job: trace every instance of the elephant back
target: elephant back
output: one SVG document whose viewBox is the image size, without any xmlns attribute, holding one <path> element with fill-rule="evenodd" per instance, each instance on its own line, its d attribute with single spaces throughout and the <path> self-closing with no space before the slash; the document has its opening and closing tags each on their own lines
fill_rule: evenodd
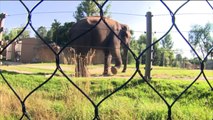
<svg viewBox="0 0 213 120">
<path fill-rule="evenodd" d="M 103 20 L 102 19 L 100 24 L 105 24 L 103 21 L 104 20 L 109 26 L 111 28 L 115 31 L 117 31 L 121 30 L 121 26 L 120 23 L 115 20 L 112 19 L 107 17 L 103 17 Z M 95 25 L 101 18 L 100 16 L 91 16 L 87 17 L 84 19 L 87 23 L 91 25 Z"/>
</svg>

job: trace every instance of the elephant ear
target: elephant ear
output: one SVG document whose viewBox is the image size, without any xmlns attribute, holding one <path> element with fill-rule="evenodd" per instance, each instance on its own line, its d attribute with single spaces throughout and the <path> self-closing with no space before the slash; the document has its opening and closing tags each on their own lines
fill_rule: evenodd
<svg viewBox="0 0 213 120">
<path fill-rule="evenodd" d="M 120 33 L 121 37 L 123 38 L 127 37 L 125 38 L 130 38 L 131 36 L 131 34 L 128 26 L 124 24 L 121 24 L 121 28 Z"/>
<path fill-rule="evenodd" d="M 122 31 L 126 33 L 126 37 L 130 37 L 131 35 L 130 30 L 128 26 L 124 24 L 121 25 Z"/>
</svg>

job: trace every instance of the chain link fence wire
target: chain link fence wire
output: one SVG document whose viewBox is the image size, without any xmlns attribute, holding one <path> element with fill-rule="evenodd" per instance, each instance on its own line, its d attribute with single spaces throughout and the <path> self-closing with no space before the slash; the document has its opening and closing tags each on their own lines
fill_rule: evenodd
<svg viewBox="0 0 213 120">
<path fill-rule="evenodd" d="M 204 77 L 211 90 L 213 91 L 213 88 L 206 76 L 204 71 L 205 65 L 207 58 L 213 51 L 213 45 L 212 47 L 208 52 L 204 59 L 203 59 L 199 56 L 197 52 L 188 41 L 182 33 L 181 31 L 176 24 L 175 18 L 175 16 L 181 8 L 183 8 L 188 2 L 189 4 L 189 0 L 184 3 L 174 12 L 171 11 L 171 10 L 164 1 L 160 1 L 169 12 L 171 17 L 172 23 L 171 27 L 168 30 L 164 35 L 153 43 L 140 53 L 139 57 L 127 46 L 111 28 L 107 23 L 104 18 L 104 13 L 103 9 L 104 5 L 109 1 L 106 0 L 103 4 L 99 4 L 97 1 L 93 0 L 93 1 L 97 6 L 100 10 L 100 18 L 98 22 L 92 27 L 86 31 L 75 38 L 71 40 L 58 52 L 54 51 L 54 50 L 39 34 L 34 27 L 32 23 L 33 19 L 32 20 L 33 11 L 44 1 L 42 0 L 40 1 L 30 10 L 26 4 L 21 0 L 20 1 L 20 2 L 24 7 L 28 13 L 27 22 L 20 33 L 3 48 L 0 52 L 1 55 L 11 43 L 12 44 L 26 29 L 29 26 L 35 33 L 48 47 L 54 54 L 55 56 L 55 61 L 56 67 L 54 71 L 49 77 L 49 78 L 39 85 L 34 89 L 27 95 L 22 100 L 21 98 L 15 90 L 10 84 L 3 74 L 0 70 L 0 74 L 2 78 L 12 91 L 14 94 L 18 99 L 21 104 L 22 108 L 22 114 L 20 118 L 21 119 L 26 118 L 30 120 L 31 119 L 32 119 L 27 111 L 25 103 L 30 96 L 49 81 L 55 76 L 57 71 L 60 71 L 67 80 L 78 90 L 84 95 L 84 97 L 88 99 L 93 106 L 94 108 L 94 115 L 93 120 L 98 120 L 100 119 L 99 114 L 99 107 L 103 102 L 109 98 L 114 94 L 119 91 L 127 85 L 135 76 L 138 73 L 140 76 L 147 84 L 162 100 L 166 105 L 168 109 L 168 114 L 167 119 L 170 120 L 172 119 L 172 108 L 174 105 L 191 86 L 202 76 Z M 135 67 L 135 71 L 125 83 L 106 96 L 96 104 L 78 85 L 74 83 L 72 79 L 64 72 L 60 65 L 60 62 L 59 57 L 62 51 L 71 43 L 92 30 L 96 28 L 96 27 L 102 20 L 111 32 L 112 31 L 115 36 L 120 39 L 120 40 L 125 47 L 128 47 L 128 49 L 136 62 Z M 140 59 L 147 51 L 150 48 L 160 41 L 167 35 L 171 32 L 172 28 L 175 28 L 194 53 L 199 60 L 200 66 L 200 72 L 194 80 L 177 96 L 171 104 L 163 97 L 161 93 L 159 93 L 157 89 L 145 78 L 141 70 L 140 69 Z M 206 0 L 206 2 L 213 11 L 213 7 L 208 0 Z"/>
</svg>

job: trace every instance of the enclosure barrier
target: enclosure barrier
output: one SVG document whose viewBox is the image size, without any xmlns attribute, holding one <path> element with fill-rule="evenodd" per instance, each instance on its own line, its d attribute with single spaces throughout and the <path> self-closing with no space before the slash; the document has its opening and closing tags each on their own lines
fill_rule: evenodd
<svg viewBox="0 0 213 120">
<path fill-rule="evenodd" d="M 27 118 L 27 119 L 31 119 L 27 110 L 25 106 L 25 103 L 30 96 L 45 84 L 50 81 L 57 71 L 60 71 L 67 80 L 77 89 L 90 101 L 94 108 L 94 120 L 98 120 L 100 119 L 99 114 L 99 107 L 103 102 L 114 94 L 119 91 L 123 88 L 133 79 L 136 74 L 139 74 L 140 76 L 147 84 L 162 100 L 166 105 L 168 109 L 168 115 L 167 119 L 170 120 L 172 119 L 172 108 L 174 105 L 187 90 L 190 89 L 193 84 L 202 76 L 206 79 L 205 80 L 213 92 L 213 88 L 206 76 L 204 72 L 205 63 L 207 59 L 207 58 L 213 50 L 213 46 L 205 57 L 203 60 L 200 56 L 199 56 L 197 52 L 188 41 L 181 32 L 176 24 L 175 17 L 179 10 L 185 6 L 189 1 L 187 1 L 183 4 L 174 12 L 173 13 L 164 1 L 160 1 L 166 8 L 169 12 L 171 17 L 172 23 L 171 27 L 168 30 L 163 36 L 153 43 L 140 53 L 139 57 L 129 48 L 128 48 L 131 54 L 134 58 L 136 62 L 136 69 L 135 71 L 129 79 L 122 85 L 106 96 L 96 104 L 89 96 L 74 83 L 72 79 L 68 77 L 68 76 L 63 70 L 60 65 L 59 56 L 61 53 L 67 46 L 80 37 L 89 32 L 95 28 L 99 22 L 87 31 L 83 33 L 74 39 L 73 39 L 66 44 L 59 52 L 54 51 L 54 50 L 38 33 L 35 29 L 32 23 L 32 19 L 33 11 L 44 1 L 42 0 L 39 2 L 30 10 L 26 4 L 21 0 L 20 1 L 20 2 L 25 8 L 28 14 L 28 19 L 26 24 L 21 32 L 14 38 L 0 51 L 0 54 L 2 54 L 4 50 L 18 38 L 25 30 L 29 25 L 35 33 L 49 48 L 55 55 L 56 63 L 56 68 L 52 75 L 28 94 L 24 99 L 21 99 L 20 97 L 10 84 L 3 74 L 2 70 L 0 73 L 2 78 L 5 82 L 8 85 L 15 95 L 19 100 L 22 106 L 22 113 L 23 113 L 20 119 Z M 199 60 L 200 64 L 200 72 L 194 80 L 189 84 L 187 88 L 180 93 L 174 100 L 170 105 L 167 100 L 162 96 L 162 94 L 157 91 L 149 81 L 144 76 L 139 68 L 140 64 L 140 59 L 145 52 L 150 48 L 163 39 L 170 32 L 172 28 L 175 28 L 194 53 Z M 95 1 L 93 1 L 97 6 L 100 10 L 100 17 L 101 15 L 100 21 L 103 21 L 109 29 L 113 32 L 112 30 L 109 26 L 105 21 L 103 17 L 103 9 L 104 5 L 109 1 L 105 1 L 102 5 L 99 4 Z M 206 2 L 213 11 L 213 8 L 211 4 L 206 0 Z M 115 33 L 113 34 L 119 38 Z"/>
<path fill-rule="evenodd" d="M 4 19 L 6 15 L 7 14 L 1 13 L 0 16 L 0 51 L 2 51 L 3 47 L 2 49 L 3 43 L 2 39 L 3 27 Z M 0 54 L 0 65 L 2 65 L 2 61 L 1 61 L 3 58 L 2 54 Z"/>
</svg>

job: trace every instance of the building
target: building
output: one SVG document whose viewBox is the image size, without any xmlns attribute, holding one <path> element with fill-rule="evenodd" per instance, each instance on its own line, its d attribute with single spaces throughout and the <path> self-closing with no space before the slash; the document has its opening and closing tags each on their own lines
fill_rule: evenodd
<svg viewBox="0 0 213 120">
<path fill-rule="evenodd" d="M 213 70 L 213 60 L 207 60 L 206 63 L 206 69 L 211 70 Z"/>
<path fill-rule="evenodd" d="M 22 39 L 15 41 L 7 47 L 5 57 L 7 61 L 19 62 L 24 63 L 29 63 L 48 62 L 55 62 L 56 56 L 54 52 L 41 40 L 36 38 L 25 38 L 23 39 Z M 73 64 L 75 63 L 75 59 L 74 55 L 75 53 L 73 48 L 67 47 L 60 53 L 59 57 L 60 59 L 60 63 L 69 64 Z M 104 55 L 102 51 L 100 50 L 96 50 L 95 53 L 92 58 L 91 64 L 103 64 L 104 62 Z M 53 43 L 48 45 L 57 53 L 59 52 L 61 48 L 60 47 Z"/>
<path fill-rule="evenodd" d="M 25 39 L 21 39 L 17 41 L 15 41 L 7 47 L 6 52 L 6 60 L 10 60 L 11 61 L 27 63 L 32 62 L 34 61 L 34 57 L 36 53 L 35 48 L 37 46 L 42 44 L 43 42 L 41 40 L 34 38 L 23 38 Z"/>
</svg>

